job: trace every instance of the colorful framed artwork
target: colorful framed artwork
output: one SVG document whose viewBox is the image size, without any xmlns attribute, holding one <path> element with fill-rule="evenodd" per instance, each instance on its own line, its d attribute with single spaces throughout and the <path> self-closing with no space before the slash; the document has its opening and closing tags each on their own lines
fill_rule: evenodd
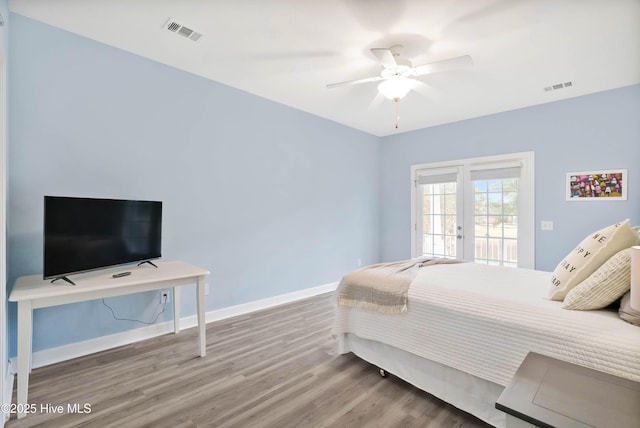
<svg viewBox="0 0 640 428">
<path fill-rule="evenodd" d="M 628 175 L 626 169 L 607 169 L 601 170 L 567 173 L 566 180 L 566 200 L 579 201 L 627 200 L 627 189 Z"/>
</svg>

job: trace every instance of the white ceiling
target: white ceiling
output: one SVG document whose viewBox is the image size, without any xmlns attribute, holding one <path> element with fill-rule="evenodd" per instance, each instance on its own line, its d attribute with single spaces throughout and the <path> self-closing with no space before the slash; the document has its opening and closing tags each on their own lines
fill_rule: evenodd
<svg viewBox="0 0 640 428">
<path fill-rule="evenodd" d="M 378 136 L 383 136 L 640 83 L 640 0 L 127 0 L 11 0 L 11 11 L 192 73 Z M 430 90 L 419 93 L 413 91 L 397 104 L 377 95 L 377 82 L 327 89 L 325 84 L 379 75 L 382 67 L 368 49 L 403 44 L 402 54 L 417 65 L 466 54 L 473 58 L 473 68 L 449 71 L 420 77 Z M 205 35 L 197 43 L 163 29 L 169 17 Z M 570 81 L 571 87 L 545 92 L 543 88 Z M 400 118 L 399 128 L 395 130 L 396 107 Z"/>
</svg>

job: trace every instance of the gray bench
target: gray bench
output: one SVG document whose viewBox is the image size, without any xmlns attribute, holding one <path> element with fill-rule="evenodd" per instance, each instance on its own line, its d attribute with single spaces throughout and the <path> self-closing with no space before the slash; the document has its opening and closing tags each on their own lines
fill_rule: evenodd
<svg viewBox="0 0 640 428">
<path fill-rule="evenodd" d="M 526 357 L 509 384 L 497 400 L 495 407 L 506 413 L 506 428 L 512 428 L 537 426 L 562 428 L 585 427 L 610 428 L 640 428 L 640 383 L 530 352 Z"/>
</svg>

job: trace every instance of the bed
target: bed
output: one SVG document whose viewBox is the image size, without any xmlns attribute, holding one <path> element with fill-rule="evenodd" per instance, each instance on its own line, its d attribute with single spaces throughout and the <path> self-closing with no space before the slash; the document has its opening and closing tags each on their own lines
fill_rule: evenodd
<svg viewBox="0 0 640 428">
<path fill-rule="evenodd" d="M 419 267 L 408 283 L 406 307 L 395 314 L 364 307 L 337 305 L 333 330 L 338 342 L 338 353 L 351 352 L 429 393 L 497 427 L 504 427 L 505 414 L 495 409 L 495 401 L 530 351 L 640 382 L 640 327 L 621 320 L 617 310 L 607 309 L 584 311 L 562 309 L 563 302 L 548 300 L 548 290 L 553 274 L 549 272 L 467 263 L 448 263 Z"/>
</svg>

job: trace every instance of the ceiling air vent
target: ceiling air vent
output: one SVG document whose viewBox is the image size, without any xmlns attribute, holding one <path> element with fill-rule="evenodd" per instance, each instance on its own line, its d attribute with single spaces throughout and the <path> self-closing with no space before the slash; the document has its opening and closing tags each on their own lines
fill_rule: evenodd
<svg viewBox="0 0 640 428">
<path fill-rule="evenodd" d="M 555 84 L 550 86 L 548 86 L 543 88 L 545 92 L 555 91 L 556 90 L 569 87 L 572 87 L 573 85 L 571 81 L 568 82 Z"/>
<path fill-rule="evenodd" d="M 180 35 L 193 41 L 198 41 L 202 37 L 202 33 L 200 33 L 192 29 L 187 27 L 176 21 L 172 19 L 169 19 L 164 28 L 173 33 Z"/>
</svg>

